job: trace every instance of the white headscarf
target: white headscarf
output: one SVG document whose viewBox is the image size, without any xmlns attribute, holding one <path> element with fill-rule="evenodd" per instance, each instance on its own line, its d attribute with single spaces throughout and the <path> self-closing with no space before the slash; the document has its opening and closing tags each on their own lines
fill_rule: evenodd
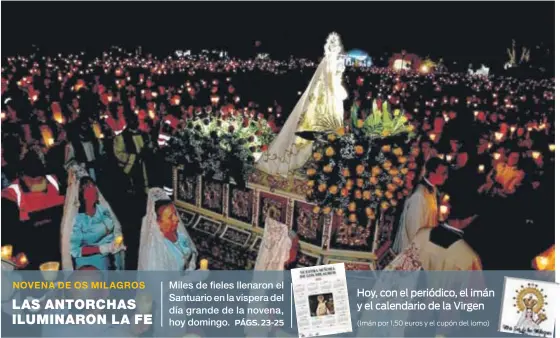
<svg viewBox="0 0 560 338">
<path fill-rule="evenodd" d="M 148 197 L 146 214 L 143 219 L 141 231 L 139 255 L 138 270 L 159 271 L 169 271 L 176 270 L 176 265 L 174 256 L 169 251 L 165 243 L 165 239 L 160 229 L 157 219 L 157 211 L 155 207 L 156 202 L 162 200 L 169 200 L 168 196 L 162 188 L 151 188 L 148 193 Z M 177 230 L 178 233 L 184 235 L 187 239 L 188 245 L 192 252 L 190 259 L 187 265 L 187 270 L 192 270 L 196 269 L 197 253 L 195 245 L 186 230 L 181 218 L 179 216 L 179 224 Z"/>
<path fill-rule="evenodd" d="M 70 240 L 75 220 L 79 210 L 80 205 L 79 198 L 79 184 L 82 177 L 90 177 L 86 170 L 78 164 L 73 164 L 68 170 L 68 186 L 65 199 L 63 216 L 61 226 L 61 242 L 62 270 L 74 270 L 70 248 Z M 104 206 L 109 211 L 114 224 L 114 230 L 115 236 L 122 235 L 122 227 L 115 214 L 110 206 L 100 191 L 98 189 L 98 194 L 99 204 Z M 124 266 L 124 254 L 114 256 L 123 258 L 122 266 Z"/>
</svg>

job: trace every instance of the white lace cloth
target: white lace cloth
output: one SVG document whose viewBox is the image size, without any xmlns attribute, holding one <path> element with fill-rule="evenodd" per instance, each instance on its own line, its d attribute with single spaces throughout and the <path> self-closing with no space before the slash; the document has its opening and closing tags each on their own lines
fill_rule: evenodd
<svg viewBox="0 0 560 338">
<path fill-rule="evenodd" d="M 169 198 L 163 189 L 159 188 L 151 188 L 148 193 L 148 197 L 146 214 L 143 219 L 141 231 L 139 255 L 138 270 L 157 271 L 171 271 L 176 270 L 177 265 L 175 256 L 169 250 L 157 221 L 157 216 L 155 208 L 155 203 L 160 200 L 169 200 Z M 186 230 L 181 218 L 179 216 L 179 224 L 177 231 L 188 239 L 188 245 L 192 252 L 189 260 L 187 263 L 187 270 L 196 270 L 197 251 L 194 243 Z"/>
<path fill-rule="evenodd" d="M 268 217 L 265 222 L 265 228 L 262 242 L 259 251 L 255 266 L 255 270 L 260 271 L 272 270 L 276 271 L 280 270 L 284 270 L 284 263 L 288 260 L 292 244 L 287 225 Z"/>
<path fill-rule="evenodd" d="M 344 109 L 343 102 L 347 96 L 346 91 L 342 85 L 342 76 L 345 68 L 344 61 L 341 57 L 343 48 L 339 35 L 331 32 L 324 47 L 324 57 L 315 72 L 307 88 L 294 108 L 280 132 L 270 145 L 268 150 L 262 154 L 256 164 L 257 169 L 272 175 L 287 177 L 294 171 L 302 167 L 310 158 L 312 151 L 312 142 L 300 143 L 301 139 L 295 133 L 299 131 L 304 119 L 308 125 L 305 129 L 311 129 L 315 131 L 323 131 L 331 128 L 324 124 L 325 119 L 332 125 L 343 126 Z"/>
<path fill-rule="evenodd" d="M 70 248 L 70 239 L 76 216 L 77 216 L 80 205 L 79 198 L 79 183 L 81 178 L 90 176 L 89 175 L 86 170 L 78 164 L 72 164 L 68 170 L 68 185 L 65 199 L 64 208 L 61 226 L 61 244 L 62 270 L 74 270 Z M 99 203 L 108 209 L 113 220 L 115 236 L 122 235 L 122 226 L 109 204 L 100 191 L 98 190 Z M 124 266 L 124 254 L 115 256 L 120 258 L 123 260 L 119 265 Z"/>
</svg>

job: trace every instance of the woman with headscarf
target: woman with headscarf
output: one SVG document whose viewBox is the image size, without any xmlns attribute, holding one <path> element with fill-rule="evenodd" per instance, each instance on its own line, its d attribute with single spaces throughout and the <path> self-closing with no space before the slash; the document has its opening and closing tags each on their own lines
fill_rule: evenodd
<svg viewBox="0 0 560 338">
<path fill-rule="evenodd" d="M 198 253 L 192 240 L 187 232 L 181 219 L 179 216 L 175 207 L 163 189 L 159 188 L 151 188 L 148 193 L 147 211 L 142 223 L 139 254 L 138 270 L 178 271 L 189 270 L 194 270 L 196 267 L 196 260 Z"/>
<path fill-rule="evenodd" d="M 113 269 L 124 270 L 124 252 L 125 248 L 122 237 L 122 227 L 108 203 L 100 192 L 92 179 L 80 165 L 75 164 L 69 170 L 69 186 L 67 192 L 61 229 L 62 233 L 62 270 L 73 270 L 83 266 L 93 266 L 100 270 L 108 270 Z"/>
</svg>

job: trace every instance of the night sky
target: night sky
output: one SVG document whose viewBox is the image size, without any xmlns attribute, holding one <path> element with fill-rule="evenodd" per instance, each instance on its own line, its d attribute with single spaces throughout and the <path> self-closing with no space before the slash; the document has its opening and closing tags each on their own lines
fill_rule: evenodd
<svg viewBox="0 0 560 338">
<path fill-rule="evenodd" d="M 334 31 L 340 33 L 346 49 L 358 48 L 366 51 L 375 58 L 404 49 L 436 60 L 443 56 L 445 61 L 504 62 L 507 56 L 506 51 L 514 37 L 520 45 L 535 46 L 541 42 L 554 51 L 554 2 L 398 2 L 387 3 L 369 2 L 263 2 L 259 3 L 203 2 L 137 2 L 25 3 L 3 2 L 2 7 L 2 42 L 3 56 L 26 52 L 33 42 L 48 52 L 82 51 L 97 53 L 113 44 L 131 48 L 141 44 L 145 50 L 158 55 L 166 55 L 177 49 L 227 48 L 235 56 L 248 56 L 258 52 L 269 52 L 272 57 L 283 58 L 291 55 L 314 58 L 321 57 L 323 44 L 329 32 Z M 262 46 L 255 48 L 254 40 L 261 40 Z"/>
</svg>

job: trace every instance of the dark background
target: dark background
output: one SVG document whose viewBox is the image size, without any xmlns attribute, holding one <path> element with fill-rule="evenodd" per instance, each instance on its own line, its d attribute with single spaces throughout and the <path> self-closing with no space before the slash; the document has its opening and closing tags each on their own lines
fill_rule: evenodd
<svg viewBox="0 0 560 338">
<path fill-rule="evenodd" d="M 554 52 L 554 2 L 318 2 L 213 2 L 82 2 L 78 3 L 60 2 L 55 3 L 37 2 L 3 3 L 2 26 L 2 47 L 5 56 L 25 52 L 33 43 L 50 53 L 83 51 L 97 53 L 113 45 L 133 48 L 142 44 L 144 51 L 160 55 L 167 55 L 177 49 L 227 48 L 233 56 L 248 56 L 258 52 L 269 52 L 273 58 L 285 58 L 292 54 L 298 57 L 319 58 L 323 52 L 322 47 L 329 32 L 334 31 L 340 33 L 346 50 L 357 48 L 368 51 L 376 60 L 385 53 L 399 52 L 404 49 L 436 60 L 443 56 L 445 62 L 474 63 L 484 62 L 502 65 L 507 57 L 506 48 L 510 47 L 512 38 L 517 39 L 518 49 L 523 45 L 533 47 L 530 55 L 535 56 L 538 52 L 534 47 L 541 43 Z M 255 48 L 255 40 L 262 41 L 261 47 Z"/>
</svg>

